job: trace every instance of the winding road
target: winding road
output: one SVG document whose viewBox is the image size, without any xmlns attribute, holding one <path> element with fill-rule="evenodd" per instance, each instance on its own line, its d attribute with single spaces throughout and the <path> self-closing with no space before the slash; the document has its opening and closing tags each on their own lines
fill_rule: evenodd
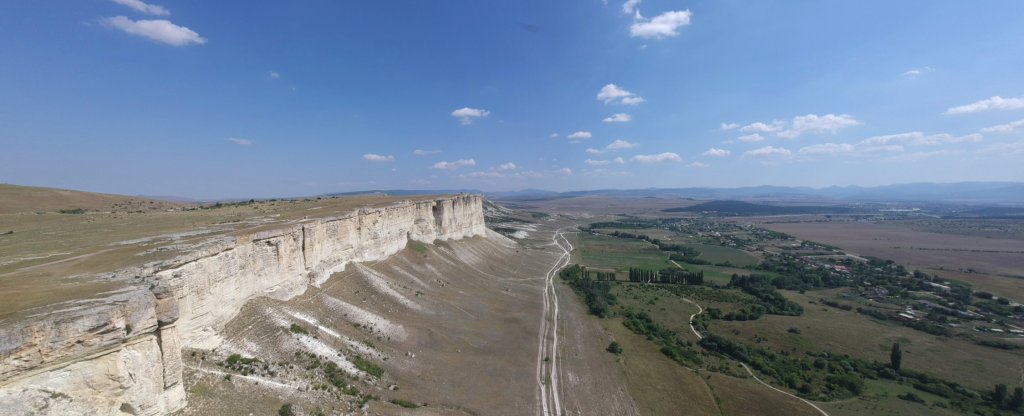
<svg viewBox="0 0 1024 416">
<path fill-rule="evenodd" d="M 829 416 L 828 413 L 813 403 L 807 400 L 775 387 L 765 382 L 756 376 L 748 366 L 744 363 L 740 363 L 740 364 L 752 378 L 761 384 L 771 389 L 783 394 L 799 400 L 812 407 L 824 416 Z M 698 312 L 690 316 L 689 323 L 691 330 L 699 340 L 704 337 L 697 331 L 693 325 L 694 318 L 703 312 L 703 308 L 695 302 L 686 298 L 681 299 L 698 307 Z M 681 269 L 684 268 L 673 260 L 669 260 L 674 264 Z"/>
<path fill-rule="evenodd" d="M 555 278 L 560 270 L 569 264 L 573 247 L 571 243 L 566 239 L 562 230 L 558 229 L 553 233 L 552 244 L 564 251 L 544 277 L 543 302 L 537 360 L 537 380 L 540 391 L 540 414 L 545 415 L 562 415 L 561 401 L 558 389 L 559 384 L 557 367 L 558 359 L 558 300 L 555 288 Z"/>
</svg>

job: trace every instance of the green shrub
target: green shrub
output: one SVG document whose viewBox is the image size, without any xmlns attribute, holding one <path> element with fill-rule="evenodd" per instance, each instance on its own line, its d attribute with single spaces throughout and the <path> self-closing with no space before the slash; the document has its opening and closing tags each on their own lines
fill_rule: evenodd
<svg viewBox="0 0 1024 416">
<path fill-rule="evenodd" d="M 299 325 L 293 323 L 290 327 L 290 332 L 300 334 L 308 335 L 308 331 L 303 327 Z"/>
<path fill-rule="evenodd" d="M 623 350 L 619 343 L 614 341 L 607 346 L 606 351 L 607 351 L 614 354 L 620 354 L 624 351 Z"/>
<path fill-rule="evenodd" d="M 420 407 L 420 406 L 410 401 L 401 399 L 392 399 L 390 402 L 404 408 L 416 408 Z"/>
<path fill-rule="evenodd" d="M 295 415 L 292 404 L 288 403 L 282 405 L 278 411 L 278 415 L 281 416 L 293 416 Z"/>
</svg>

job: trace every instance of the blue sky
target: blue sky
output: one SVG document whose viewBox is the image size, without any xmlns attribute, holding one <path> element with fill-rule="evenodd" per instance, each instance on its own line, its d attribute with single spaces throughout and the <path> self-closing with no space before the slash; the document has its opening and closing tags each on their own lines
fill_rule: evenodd
<svg viewBox="0 0 1024 416">
<path fill-rule="evenodd" d="M 775 185 L 825 186 L 984 180 L 1024 181 L 1024 9 L 1018 1 L 960 2 L 908 1 L 813 2 L 809 1 L 460 1 L 340 2 L 330 1 L 190 2 L 170 0 L 15 1 L 0 17 L 0 182 L 118 193 L 199 197 L 268 197 L 369 189 L 470 188 L 486 190 Z"/>
</svg>

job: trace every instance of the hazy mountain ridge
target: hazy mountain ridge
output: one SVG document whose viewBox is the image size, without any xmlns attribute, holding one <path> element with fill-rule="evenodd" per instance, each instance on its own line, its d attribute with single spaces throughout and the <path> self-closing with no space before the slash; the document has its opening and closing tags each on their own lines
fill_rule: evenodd
<svg viewBox="0 0 1024 416">
<path fill-rule="evenodd" d="M 821 188 L 804 187 L 762 186 L 727 188 L 693 187 L 681 188 L 613 189 L 562 192 L 538 191 L 532 194 L 526 191 L 485 193 L 488 197 L 496 199 L 517 199 L 562 198 L 585 196 L 636 197 L 711 199 L 762 200 L 788 201 L 827 200 L 858 202 L 937 202 L 952 203 L 1024 205 L 1024 183 L 1008 182 L 963 182 L 959 183 L 918 183 L 900 184 L 872 187 L 850 186 L 836 186 Z"/>
</svg>

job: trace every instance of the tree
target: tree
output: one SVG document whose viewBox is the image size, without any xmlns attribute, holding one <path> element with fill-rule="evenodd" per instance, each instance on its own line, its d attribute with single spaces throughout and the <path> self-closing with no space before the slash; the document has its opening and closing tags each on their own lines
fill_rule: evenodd
<svg viewBox="0 0 1024 416">
<path fill-rule="evenodd" d="M 894 370 L 899 371 L 901 367 L 902 355 L 899 343 L 894 343 L 892 346 L 890 357 L 891 366 Z"/>
<path fill-rule="evenodd" d="M 614 354 L 621 354 L 623 351 L 619 343 L 614 341 L 609 344 L 610 345 L 606 348 L 606 352 L 607 351 Z"/>
<path fill-rule="evenodd" d="M 998 405 L 1001 405 L 1006 399 L 1008 395 L 1008 389 L 1006 384 L 997 384 L 994 389 L 992 397 L 993 401 Z"/>
<path fill-rule="evenodd" d="M 1024 404 L 1024 388 L 1020 387 L 1016 387 L 1010 400 L 1009 405 L 1010 409 L 1020 409 Z"/>
</svg>

